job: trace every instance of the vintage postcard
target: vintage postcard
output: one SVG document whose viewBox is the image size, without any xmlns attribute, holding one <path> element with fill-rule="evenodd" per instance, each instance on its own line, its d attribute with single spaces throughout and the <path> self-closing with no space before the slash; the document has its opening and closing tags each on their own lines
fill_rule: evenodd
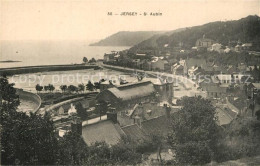
<svg viewBox="0 0 260 166">
<path fill-rule="evenodd" d="M 260 16 L 260 0 L 255 0 L 0 0 L 0 110 L 1 115 L 0 126 L 0 161 L 1 165 L 177 165 L 260 165 Z"/>
</svg>

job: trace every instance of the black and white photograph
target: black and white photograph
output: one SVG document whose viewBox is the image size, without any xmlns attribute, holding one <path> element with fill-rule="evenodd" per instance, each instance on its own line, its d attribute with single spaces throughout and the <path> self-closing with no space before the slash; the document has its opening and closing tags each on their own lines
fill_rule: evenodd
<svg viewBox="0 0 260 166">
<path fill-rule="evenodd" d="M 44 165 L 129 166 L 162 166 L 166 165 L 177 166 L 260 166 L 260 0 L 0 0 L 0 149 L 0 165 Z"/>
</svg>

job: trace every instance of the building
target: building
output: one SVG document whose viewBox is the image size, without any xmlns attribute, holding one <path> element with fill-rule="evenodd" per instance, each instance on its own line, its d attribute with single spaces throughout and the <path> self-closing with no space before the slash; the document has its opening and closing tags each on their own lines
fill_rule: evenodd
<svg viewBox="0 0 260 166">
<path fill-rule="evenodd" d="M 108 54 L 105 53 L 104 56 L 104 62 L 109 62 L 114 61 L 114 58 L 115 54 L 110 54 L 112 53 Z"/>
<path fill-rule="evenodd" d="M 212 46 L 214 42 L 212 39 L 205 38 L 205 35 L 203 35 L 203 38 L 201 38 L 196 41 L 196 45 L 195 45 L 198 49 L 201 48 L 208 48 Z"/>
<path fill-rule="evenodd" d="M 124 133 L 123 132 L 118 124 L 119 123 L 115 123 L 111 120 L 107 119 L 106 120 L 102 120 L 92 124 L 88 124 L 88 125 L 82 127 L 82 135 L 83 139 L 88 146 L 97 142 L 105 142 L 109 145 L 114 145 L 118 143 Z"/>
<path fill-rule="evenodd" d="M 209 86 L 206 86 L 205 89 L 207 92 L 207 97 L 210 98 L 221 98 L 225 97 L 227 90 L 227 88 L 218 86 L 219 85 L 213 85 Z"/>
<path fill-rule="evenodd" d="M 191 58 L 186 60 L 185 59 L 183 70 L 184 75 L 188 75 L 189 71 L 189 69 L 196 67 L 195 68 L 197 67 L 202 69 L 206 67 L 207 65 L 206 60 L 204 59 L 199 59 Z"/>
<path fill-rule="evenodd" d="M 259 95 L 260 95 L 259 92 L 260 94 L 260 83 L 250 83 L 247 87 L 247 93 L 249 97 L 250 95 L 251 99 L 253 97 L 253 93 L 255 93 Z"/>
<path fill-rule="evenodd" d="M 214 76 L 218 81 L 220 83 L 223 85 L 228 84 L 226 85 L 231 85 L 233 83 L 240 83 L 242 82 L 242 78 L 245 76 L 249 76 L 248 75 L 240 74 L 219 74 Z"/>
<path fill-rule="evenodd" d="M 175 75 L 183 75 L 184 68 L 183 65 L 181 65 L 177 63 L 173 65 L 172 68 L 172 73 Z"/>
<path fill-rule="evenodd" d="M 142 119 L 141 117 L 137 117 L 137 118 L 134 124 L 122 127 L 122 129 L 126 136 L 130 138 L 135 141 L 142 141 L 151 138 L 151 136 L 155 135 L 160 136 L 166 136 L 170 133 L 171 129 L 171 125 L 170 121 L 171 117 L 171 111 L 170 107 L 165 106 L 165 115 L 160 116 L 147 120 Z"/>
<path fill-rule="evenodd" d="M 105 53 L 104 56 L 104 62 L 106 63 L 113 62 L 118 60 L 120 56 L 119 52 L 113 51 L 110 52 L 112 53 Z"/>
<path fill-rule="evenodd" d="M 117 86 L 118 87 L 109 88 L 101 92 L 97 95 L 96 100 L 99 102 L 108 102 L 117 108 L 118 107 L 126 107 L 132 104 L 135 104 L 141 102 L 149 101 L 153 98 L 156 91 L 151 81 L 140 81 L 142 82 L 133 83 Z"/>
</svg>

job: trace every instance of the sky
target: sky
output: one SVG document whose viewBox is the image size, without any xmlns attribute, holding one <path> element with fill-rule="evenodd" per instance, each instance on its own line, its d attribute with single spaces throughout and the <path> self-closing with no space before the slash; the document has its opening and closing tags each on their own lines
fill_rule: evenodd
<svg viewBox="0 0 260 166">
<path fill-rule="evenodd" d="M 179 28 L 201 25 L 209 22 L 218 21 L 236 20 L 251 15 L 260 15 L 260 0 L 172 0 L 0 0 L 0 39 L 3 40 L 96 40 L 101 39 L 120 31 L 160 31 L 173 30 Z M 162 13 L 162 16 L 148 16 L 138 15 L 144 12 Z M 138 16 L 120 16 L 121 12 L 137 12 Z M 112 16 L 108 16 L 108 12 L 113 12 Z M 114 15 L 115 13 L 119 15 Z"/>
</svg>

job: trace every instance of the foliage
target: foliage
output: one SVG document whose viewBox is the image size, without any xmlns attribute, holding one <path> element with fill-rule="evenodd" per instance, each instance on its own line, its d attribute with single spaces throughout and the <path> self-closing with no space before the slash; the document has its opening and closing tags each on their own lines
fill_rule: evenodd
<svg viewBox="0 0 260 166">
<path fill-rule="evenodd" d="M 40 86 L 38 83 L 35 88 L 37 92 L 39 92 L 43 90 L 43 86 Z"/>
<path fill-rule="evenodd" d="M 95 82 L 94 85 L 95 89 L 100 89 L 100 84 L 102 83 L 98 82 Z"/>
<path fill-rule="evenodd" d="M 243 18 L 239 20 L 233 21 L 220 22 L 220 21 L 210 23 L 199 26 L 195 26 L 181 31 L 170 34 L 163 34 L 152 37 L 136 45 L 130 49 L 130 52 L 136 52 L 142 50 L 154 50 L 163 49 L 165 44 L 169 44 L 169 48 L 179 47 L 179 43 L 182 42 L 183 44 L 183 48 L 189 49 L 194 46 L 197 40 L 201 38 L 205 35 L 206 37 L 214 40 L 215 41 L 224 45 L 228 45 L 229 41 L 237 41 L 240 39 L 242 43 L 249 42 L 254 43 L 254 50 L 259 50 L 260 48 L 258 43 L 260 42 L 260 33 L 259 31 L 260 27 L 260 23 L 259 18 L 256 14 L 255 16 L 250 16 Z"/>
<path fill-rule="evenodd" d="M 61 85 L 60 88 L 62 91 L 63 92 L 64 92 L 68 89 L 67 85 Z"/>
<path fill-rule="evenodd" d="M 204 99 L 200 97 L 186 97 L 182 98 L 181 104 L 183 105 L 183 108 L 173 116 L 172 123 L 172 133 L 168 140 L 172 147 L 176 152 L 176 160 L 181 163 L 190 164 L 204 164 L 208 162 L 213 158 L 214 150 L 216 148 L 219 135 L 218 127 L 216 123 L 217 119 L 215 115 L 216 114 L 215 109 L 211 104 L 209 100 Z"/>
<path fill-rule="evenodd" d="M 77 92 L 78 90 L 78 88 L 77 87 L 73 85 L 69 85 L 68 88 L 69 91 L 72 92 Z"/>
<path fill-rule="evenodd" d="M 16 93 L 16 88 L 15 90 L 14 85 L 12 82 L 10 85 L 6 77 L 4 76 L 5 77 L 0 77 L 0 99 L 4 101 L 3 102 L 2 104 L 6 106 L 9 109 L 15 110 L 18 106 L 20 104 L 19 97 Z M 2 102 L 1 100 L 0 102 Z"/>
<path fill-rule="evenodd" d="M 83 57 L 83 62 L 86 63 L 88 62 L 88 59 L 85 57 Z"/>
<path fill-rule="evenodd" d="M 85 110 L 80 102 L 78 102 L 75 104 L 75 108 L 77 111 L 78 116 L 83 120 L 86 120 L 88 116 L 87 111 Z"/>
<path fill-rule="evenodd" d="M 86 89 L 90 91 L 93 91 L 94 90 L 94 86 L 91 81 L 88 81 L 87 86 L 86 84 Z"/>
<path fill-rule="evenodd" d="M 83 139 L 78 134 L 73 132 L 70 132 L 66 134 L 61 138 L 59 140 L 59 145 L 58 160 L 57 164 L 60 165 L 82 165 L 87 162 L 88 156 L 89 155 L 88 148 Z"/>
<path fill-rule="evenodd" d="M 91 58 L 89 61 L 89 63 L 96 63 L 96 62 L 95 58 Z"/>
<path fill-rule="evenodd" d="M 46 91 L 50 90 L 48 91 L 52 92 L 56 89 L 55 88 L 52 84 L 48 84 L 47 86 L 44 86 L 44 90 Z"/>
<path fill-rule="evenodd" d="M 78 87 L 78 91 L 84 92 L 85 88 L 84 84 L 79 84 Z"/>
</svg>

